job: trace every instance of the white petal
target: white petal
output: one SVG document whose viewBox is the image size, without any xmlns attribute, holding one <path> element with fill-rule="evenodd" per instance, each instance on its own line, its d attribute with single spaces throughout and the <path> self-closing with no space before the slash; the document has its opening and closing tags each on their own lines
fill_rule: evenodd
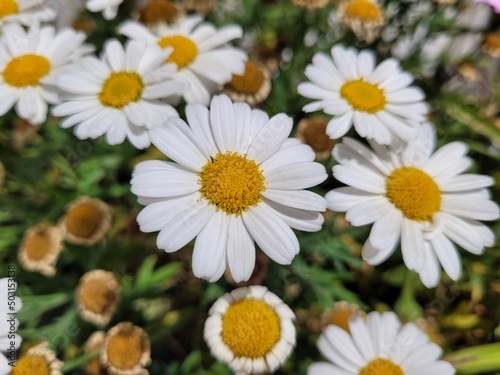
<svg viewBox="0 0 500 375">
<path fill-rule="evenodd" d="M 425 248 L 423 235 L 418 223 L 405 217 L 403 220 L 401 234 L 401 248 L 404 262 L 409 269 L 417 272 L 421 270 L 424 265 L 424 248 Z"/>
<path fill-rule="evenodd" d="M 327 125 L 326 132 L 331 139 L 338 139 L 345 135 L 348 131 L 352 125 L 353 112 L 351 111 L 340 116 L 336 116 L 331 119 Z"/>
<path fill-rule="evenodd" d="M 267 189 L 262 192 L 263 196 L 283 205 L 300 209 L 314 211 L 326 211 L 326 200 L 317 194 L 306 190 L 289 190 Z"/>
<path fill-rule="evenodd" d="M 369 168 L 362 166 L 348 165 L 350 166 L 338 165 L 333 166 L 333 174 L 335 178 L 345 184 L 367 192 L 378 194 L 385 194 L 386 186 L 385 178 L 380 174 L 372 172 Z"/>
<path fill-rule="evenodd" d="M 218 147 L 219 151 L 223 154 L 227 151 L 235 151 L 237 146 L 238 141 L 236 135 L 237 133 L 234 128 L 236 120 L 233 104 L 229 98 L 225 95 L 222 95 L 213 97 L 210 107 L 210 121 L 214 139 Z"/>
<path fill-rule="evenodd" d="M 230 271 L 233 278 L 236 282 L 247 281 L 251 276 L 255 266 L 255 256 L 256 258 L 254 242 L 247 230 L 241 217 L 235 215 L 231 215 L 229 221 L 229 229 L 227 249 L 227 259 Z"/>
<path fill-rule="evenodd" d="M 291 229 L 284 222 L 265 202 L 261 202 L 258 207 L 251 207 L 248 211 L 244 211 L 241 216 L 248 231 L 257 244 L 271 259 L 280 264 L 290 264 L 293 258 L 299 251 L 299 246 L 297 238 Z"/>
<path fill-rule="evenodd" d="M 441 198 L 441 210 L 447 213 L 461 217 L 479 220 L 495 220 L 499 218 L 499 207 L 495 202 L 485 199 L 477 199 L 472 197 L 468 197 L 466 194 L 462 195 L 454 194 L 443 194 Z"/>
<path fill-rule="evenodd" d="M 462 271 L 461 259 L 455 247 L 450 240 L 443 235 L 439 235 L 434 237 L 431 241 L 432 245 L 437 256 L 445 271 L 450 277 L 451 279 L 456 281 L 460 278 Z"/>
<path fill-rule="evenodd" d="M 265 184 L 270 189 L 277 189 L 292 190 L 308 188 L 316 185 L 326 180 L 327 175 L 323 165 L 315 162 L 297 162 L 277 168 L 271 170 L 265 171 Z"/>
<path fill-rule="evenodd" d="M 212 216 L 210 220 L 197 236 L 194 247 L 192 259 L 192 264 L 193 274 L 197 277 L 206 279 L 215 282 L 218 278 L 217 272 L 220 267 L 221 263 L 224 263 L 224 269 L 226 264 L 226 250 L 228 246 L 228 217 L 223 211 L 218 211 Z"/>
</svg>

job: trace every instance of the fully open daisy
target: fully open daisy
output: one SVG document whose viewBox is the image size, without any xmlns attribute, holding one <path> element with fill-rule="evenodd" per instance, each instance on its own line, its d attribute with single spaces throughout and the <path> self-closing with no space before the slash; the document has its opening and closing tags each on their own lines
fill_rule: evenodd
<svg viewBox="0 0 500 375">
<path fill-rule="evenodd" d="M 401 139 L 405 141 L 411 139 L 419 122 L 425 121 L 424 115 L 429 111 L 423 101 L 424 93 L 418 88 L 409 86 L 413 81 L 413 75 L 402 71 L 397 60 L 390 58 L 375 66 L 375 56 L 373 52 L 365 50 L 359 52 L 354 49 L 336 45 L 331 50 L 331 57 L 321 52 L 313 56 L 313 63 L 307 66 L 305 74 L 311 81 L 299 84 L 298 89 L 299 94 L 315 100 L 302 108 L 306 112 L 322 110 L 333 116 L 327 128 L 328 135 L 333 139 L 338 139 L 345 135 L 352 125 L 360 136 L 374 140 L 380 144 L 390 144 Z"/>
<path fill-rule="evenodd" d="M 42 22 L 50 21 L 55 18 L 56 12 L 54 8 L 50 6 L 46 0 L 2 0 L 0 3 L 0 30 L 5 24 L 12 23 L 17 23 L 26 26 L 37 26 Z"/>
<path fill-rule="evenodd" d="M 278 114 L 270 119 L 263 111 L 251 109 L 246 103 L 232 103 L 226 95 L 213 97 L 210 110 L 199 104 L 187 105 L 186 113 L 189 126 L 181 119 L 171 119 L 166 127 L 151 129 L 152 143 L 175 162 L 148 161 L 138 164 L 133 173 L 130 190 L 139 197 L 139 203 L 147 205 L 139 214 L 137 220 L 143 232 L 159 231 L 157 246 L 169 252 L 175 252 L 197 236 L 193 254 L 193 271 L 196 276 L 214 281 L 220 278 L 228 264 L 235 282 L 247 280 L 253 271 L 255 260 L 255 242 L 270 258 L 281 264 L 289 264 L 299 251 L 298 240 L 290 227 L 306 231 L 318 231 L 321 227 L 324 217 L 318 212 L 325 209 L 326 202 L 319 195 L 303 190 L 321 183 L 327 177 L 323 165 L 313 162 L 315 152 L 295 139 L 287 139 L 292 129 L 292 119 L 284 114 Z"/>
<path fill-rule="evenodd" d="M 48 347 L 48 343 L 45 341 L 28 349 L 17 361 L 15 366 L 10 374 L 11 375 L 23 375 L 27 374 L 48 375 L 62 375 L 61 369 L 64 363 L 56 358 L 56 353 Z"/>
<path fill-rule="evenodd" d="M 176 69 L 174 64 L 161 65 L 171 51 L 165 51 L 156 46 L 148 46 L 142 42 L 132 41 L 126 44 L 125 49 L 117 40 L 111 40 L 105 45 L 103 56 L 99 59 L 92 57 L 84 58 L 81 63 L 58 80 L 58 86 L 69 94 L 62 97 L 67 101 L 53 109 L 53 114 L 57 116 L 70 116 L 60 122 L 63 129 L 76 125 L 75 134 L 79 139 L 94 138 L 106 134 L 106 140 L 110 145 L 121 144 L 127 138 L 137 148 L 141 149 L 150 146 L 148 129 L 164 125 L 169 118 L 178 116 L 177 111 L 170 105 L 159 100 L 183 93 L 187 84 L 171 78 Z"/>
<path fill-rule="evenodd" d="M 439 360 L 442 350 L 438 345 L 430 342 L 428 336 L 411 323 L 402 326 L 396 315 L 392 312 L 379 313 L 373 311 L 367 315 L 366 322 L 362 317 L 354 316 L 349 320 L 349 330 L 350 334 L 340 327 L 333 325 L 328 326 L 318 341 L 318 347 L 323 356 L 331 362 L 317 362 L 309 366 L 307 375 L 324 375 L 328 374 L 343 375 L 426 375 L 430 374 L 451 375 L 455 373 L 454 368 L 447 362 Z"/>
<path fill-rule="evenodd" d="M 209 23 L 203 22 L 200 15 L 192 15 L 184 18 L 174 25 L 161 25 L 151 31 L 144 26 L 134 21 L 128 21 L 121 25 L 118 30 L 122 34 L 132 39 L 146 42 L 150 44 L 158 45 L 163 48 L 174 48 L 166 61 L 177 65 L 178 69 L 174 76 L 189 83 L 190 89 L 182 95 L 188 104 L 198 102 L 208 106 L 212 94 L 222 85 L 231 80 L 232 74 L 243 74 L 247 57 L 245 52 L 237 48 L 225 44 L 242 36 L 242 28 L 237 25 L 230 25 L 217 30 Z"/>
<path fill-rule="evenodd" d="M 57 32 L 51 25 L 40 28 L 32 28 L 27 32 L 18 24 L 9 24 L 3 28 L 3 35 L 0 41 L 0 116 L 2 116 L 16 104 L 16 112 L 19 117 L 27 120 L 32 124 L 42 124 L 46 118 L 49 104 L 55 104 L 59 102 L 58 90 L 55 84 L 57 78 L 69 65 L 79 60 L 82 55 L 91 52 L 93 48 L 82 44 L 85 39 L 85 34 L 68 29 Z"/>
<path fill-rule="evenodd" d="M 15 315 L 22 307 L 22 303 L 19 297 L 12 296 L 10 300 L 9 299 L 9 294 L 15 293 L 17 285 L 12 278 L 0 278 L 0 319 L 2 319 L 2 323 L 0 326 L 0 374 L 10 374 L 12 367 L 8 364 L 15 361 L 16 358 L 11 358 L 11 353 L 18 349 L 22 341 L 21 337 L 15 333 L 19 323 L 15 316 Z M 2 353 L 8 352 L 7 357 Z M 9 301 L 14 302 L 9 305 Z"/>
<path fill-rule="evenodd" d="M 214 357 L 230 366 L 236 374 L 251 374 L 274 373 L 286 360 L 290 355 L 295 345 L 296 339 L 296 334 L 293 322 L 295 316 L 291 309 L 276 295 L 268 291 L 266 287 L 255 285 L 234 290 L 219 298 L 210 309 L 208 318 L 205 323 L 204 332 L 204 337 Z"/>
<path fill-rule="evenodd" d="M 346 211 L 346 219 L 356 226 L 374 223 L 369 237 L 362 250 L 362 256 L 371 265 L 380 264 L 392 254 L 400 238 L 403 260 L 408 268 L 418 272 L 423 283 L 428 287 L 436 286 L 440 279 L 440 263 L 451 278 L 456 281 L 462 273 L 461 260 L 454 243 L 474 254 L 481 254 L 485 247 L 494 245 L 494 233 L 478 220 L 496 220 L 499 216 L 499 208 L 490 198 L 489 191 L 485 188 L 494 184 L 493 177 L 473 174 L 461 174 L 473 163 L 465 155 L 468 147 L 460 142 L 451 142 L 433 153 L 435 145 L 434 128 L 426 122 L 421 127 L 415 140 L 409 143 L 403 151 L 398 153 L 386 147 L 372 143 L 375 153 L 357 141 L 346 137 L 342 143 L 335 146 L 332 154 L 338 163 L 333 169 L 334 177 L 349 186 L 330 191 L 326 196 L 329 208 L 335 211 Z"/>
<path fill-rule="evenodd" d="M 94 12 L 102 12 L 103 16 L 106 20 L 111 20 L 115 18 L 118 12 L 119 7 L 123 0 L 86 0 L 86 7 L 89 11 Z"/>
</svg>

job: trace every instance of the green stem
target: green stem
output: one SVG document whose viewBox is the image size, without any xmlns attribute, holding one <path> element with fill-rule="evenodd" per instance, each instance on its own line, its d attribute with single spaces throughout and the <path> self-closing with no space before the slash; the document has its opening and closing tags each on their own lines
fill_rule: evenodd
<svg viewBox="0 0 500 375">
<path fill-rule="evenodd" d="M 442 359 L 449 362 L 454 366 L 457 371 L 457 375 L 480 374 L 500 370 L 500 343 L 496 343 L 494 344 L 482 345 L 464 349 L 448 354 Z"/>
</svg>

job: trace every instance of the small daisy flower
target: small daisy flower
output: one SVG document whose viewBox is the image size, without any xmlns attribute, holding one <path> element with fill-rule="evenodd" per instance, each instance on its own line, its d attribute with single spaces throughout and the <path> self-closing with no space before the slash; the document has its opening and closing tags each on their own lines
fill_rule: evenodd
<svg viewBox="0 0 500 375">
<path fill-rule="evenodd" d="M 142 149 L 151 145 L 148 129 L 163 125 L 168 118 L 178 117 L 177 111 L 170 105 L 160 101 L 183 92 L 187 88 L 184 82 L 172 79 L 175 69 L 174 63 L 161 66 L 170 51 L 164 51 L 156 46 L 147 46 L 143 43 L 134 41 L 127 43 L 124 49 L 117 40 L 111 40 L 104 46 L 104 53 L 101 59 L 86 57 L 73 69 L 58 80 L 58 86 L 67 93 L 66 102 L 53 109 L 53 114 L 58 117 L 69 116 L 60 123 L 60 127 L 67 128 L 76 125 L 75 134 L 79 139 L 96 138 L 106 133 L 106 142 L 112 145 L 123 143 L 126 137 L 137 148 Z"/>
<path fill-rule="evenodd" d="M 306 112 L 322 110 L 326 113 L 334 116 L 328 124 L 327 133 L 332 139 L 338 139 L 345 135 L 352 125 L 360 136 L 374 140 L 380 144 L 390 144 L 400 140 L 405 141 L 411 139 L 419 122 L 424 121 L 429 107 L 423 102 L 424 94 L 419 88 L 409 86 L 413 81 L 413 76 L 406 72 L 401 71 L 398 61 L 392 58 L 386 60 L 375 67 L 375 54 L 367 49 L 359 52 L 353 49 L 335 45 L 331 50 L 331 57 L 323 53 L 317 53 L 313 58 L 313 63 L 307 66 L 305 74 L 311 81 L 299 84 L 298 89 L 300 95 L 316 100 L 302 108 Z"/>
<path fill-rule="evenodd" d="M 212 11 L 215 7 L 217 3 L 217 0 L 185 0 L 185 6 L 187 10 L 191 10 L 205 15 Z"/>
<path fill-rule="evenodd" d="M 338 15 L 341 21 L 349 28 L 353 31 L 357 38 L 369 44 L 376 40 L 379 36 L 385 24 L 384 12 L 376 1 L 372 0 L 343 0 L 338 7 Z"/>
<path fill-rule="evenodd" d="M 371 311 L 365 319 L 355 316 L 349 320 L 349 330 L 350 334 L 343 329 L 334 325 L 329 325 L 318 340 L 318 348 L 321 353 L 330 362 L 320 362 L 314 363 L 308 367 L 307 375 L 341 374 L 346 375 L 401 375 L 405 374 L 420 375 L 436 374 L 445 375 L 452 375 L 456 372 L 450 363 L 439 360 L 442 350 L 438 345 L 430 342 L 428 336 L 412 323 L 408 323 L 402 326 L 396 315 L 392 312 L 379 313 Z"/>
<path fill-rule="evenodd" d="M 247 56 L 245 52 L 237 48 L 225 44 L 242 36 L 242 28 L 238 25 L 228 25 L 217 31 L 212 24 L 206 22 L 198 15 L 191 15 L 184 18 L 174 25 L 161 25 L 151 31 L 144 26 L 134 21 L 127 21 L 119 27 L 118 32 L 134 40 L 138 40 L 165 48 L 173 48 L 173 52 L 167 57 L 166 62 L 177 64 L 178 70 L 173 77 L 189 82 L 190 89 L 182 95 L 188 104 L 198 102 L 208 106 L 212 94 L 222 85 L 231 80 L 232 74 L 240 74 L 244 72 Z"/>
<path fill-rule="evenodd" d="M 19 262 L 24 269 L 31 272 L 37 271 L 48 277 L 54 277 L 56 270 L 55 265 L 63 248 L 63 232 L 57 227 L 42 223 L 28 229 L 25 233 L 18 255 Z"/>
<path fill-rule="evenodd" d="M 106 20 L 111 20 L 115 18 L 118 12 L 119 7 L 123 0 L 86 0 L 86 7 L 89 11 L 94 12 L 102 12 L 103 16 Z"/>
<path fill-rule="evenodd" d="M 335 211 L 346 212 L 346 219 L 356 226 L 374 223 L 368 239 L 365 243 L 362 252 L 363 259 L 372 265 L 378 265 L 387 259 L 395 249 L 400 237 L 403 259 L 408 269 L 418 272 L 423 283 L 428 287 L 435 287 L 440 279 L 440 263 L 452 280 L 459 280 L 462 271 L 461 260 L 454 243 L 474 254 L 482 254 L 485 247 L 494 245 L 494 233 L 478 220 L 494 220 L 499 218 L 499 207 L 490 198 L 489 191 L 485 188 L 494 184 L 493 177 L 473 174 L 462 174 L 473 162 L 465 156 L 468 147 L 460 142 L 452 142 L 433 153 L 435 142 L 434 128 L 429 124 L 424 122 L 414 141 L 410 142 L 404 150 L 395 152 L 386 147 L 372 143 L 375 154 L 356 140 L 348 138 L 334 148 L 333 155 L 338 163 L 333 169 L 334 177 L 349 186 L 331 190 L 326 196 L 329 208 Z"/>
<path fill-rule="evenodd" d="M 57 359 L 54 350 L 49 349 L 47 341 L 32 347 L 23 355 L 18 359 L 15 366 L 12 370 L 11 375 L 37 374 L 38 375 L 62 375 L 61 369 L 63 365 L 63 362 Z"/>
<path fill-rule="evenodd" d="M 295 139 L 287 139 L 292 129 L 292 119 L 284 114 L 278 114 L 270 119 L 263 111 L 250 109 L 247 103 L 232 103 L 227 96 L 222 95 L 212 98 L 210 110 L 200 104 L 187 105 L 186 113 L 189 126 L 181 119 L 171 119 L 167 127 L 151 129 L 153 144 L 175 162 L 147 161 L 137 164 L 132 177 L 130 190 L 139 197 L 139 203 L 147 205 L 139 214 L 137 220 L 143 232 L 160 231 L 156 246 L 170 253 L 180 249 L 197 236 L 193 254 L 193 271 L 196 276 L 215 281 L 221 278 L 227 263 L 235 282 L 247 281 L 255 267 L 255 242 L 271 258 L 280 264 L 289 264 L 299 251 L 298 239 L 290 228 L 308 231 L 319 231 L 324 219 L 319 212 L 325 209 L 325 200 L 317 194 L 302 189 L 317 185 L 328 177 L 322 164 L 313 162 L 314 154 L 310 148 Z"/>
<path fill-rule="evenodd" d="M 149 27 L 153 27 L 160 23 L 165 23 L 169 24 L 173 23 L 183 16 L 184 12 L 181 7 L 180 7 L 171 1 L 167 0 L 149 0 L 141 7 L 139 14 L 139 21 L 144 24 L 148 25 Z"/>
<path fill-rule="evenodd" d="M 291 309 L 276 295 L 268 291 L 266 287 L 254 285 L 249 287 L 240 288 L 224 295 L 215 302 L 209 311 L 209 316 L 204 325 L 204 337 L 213 356 L 220 361 L 226 363 L 237 374 L 253 374 L 274 373 L 288 358 L 292 352 L 296 342 L 296 333 L 294 324 L 295 316 Z"/>
<path fill-rule="evenodd" d="M 242 75 L 234 74 L 229 82 L 224 85 L 222 92 L 230 97 L 235 102 L 245 102 L 253 106 L 254 106 L 264 101 L 268 97 L 271 90 L 271 84 L 269 72 L 264 68 L 249 61 L 246 64 L 245 70 Z"/>
<path fill-rule="evenodd" d="M 89 337 L 85 345 L 85 354 L 99 353 L 99 356 L 90 358 L 87 362 L 85 366 L 85 371 L 87 375 L 101 375 L 106 373 L 105 369 L 100 363 L 99 358 L 102 348 L 103 350 L 106 334 L 102 331 L 96 331 Z"/>
<path fill-rule="evenodd" d="M 60 226 L 67 241 L 74 244 L 83 245 L 92 245 L 103 239 L 105 235 L 108 231 L 111 225 L 111 212 L 109 206 L 101 200 L 85 197 L 81 197 L 68 205 L 66 215 L 61 219 Z"/>
<path fill-rule="evenodd" d="M 146 375 L 150 373 L 143 368 L 149 365 L 151 361 L 150 352 L 151 349 L 149 336 L 142 328 L 135 326 L 129 322 L 122 322 L 112 328 L 107 332 L 103 347 L 100 354 L 100 362 L 107 370 L 109 374 L 116 375 Z"/>
<path fill-rule="evenodd" d="M 56 33 L 53 26 L 45 26 L 40 29 L 32 28 L 27 32 L 19 24 L 11 24 L 4 27 L 3 36 L 0 41 L 0 117 L 15 105 L 17 115 L 35 125 L 43 123 L 46 119 L 49 104 L 57 104 L 59 100 L 58 90 L 55 84 L 57 77 L 67 69 L 69 64 L 76 62 L 85 54 L 91 52 L 93 48 L 82 44 L 85 39 L 85 34 L 69 29 L 64 29 Z"/>
<path fill-rule="evenodd" d="M 326 133 L 326 129 L 328 124 L 328 120 L 322 116 L 314 116 L 310 118 L 302 119 L 298 124 L 295 136 L 302 142 L 310 146 L 316 154 L 316 160 L 325 160 L 329 158 L 334 145 L 336 141 L 330 138 Z"/>
<path fill-rule="evenodd" d="M 101 326 L 107 325 L 113 316 L 121 300 L 121 287 L 118 281 L 112 272 L 97 269 L 86 273 L 81 278 L 76 293 L 76 299 L 79 312 L 83 319 L 96 325 Z"/>
<path fill-rule="evenodd" d="M 494 33 L 489 33 L 485 36 L 483 44 L 483 51 L 489 55 L 495 58 L 499 58 L 500 56 L 500 33 L 496 32 Z"/>
<path fill-rule="evenodd" d="M 46 0 L 2 0 L 0 3 L 0 29 L 9 23 L 15 23 L 30 27 L 38 27 L 40 23 L 50 21 L 54 19 L 56 15 L 56 10 L 51 6 L 50 6 Z"/>
<path fill-rule="evenodd" d="M 17 287 L 16 283 L 11 280 L 13 279 L 5 278 L 0 278 L 0 318 L 4 323 L 0 325 L 0 374 L 10 374 L 12 367 L 8 364 L 16 358 L 6 358 L 4 353 L 9 352 L 9 355 L 12 351 L 12 345 L 16 350 L 20 347 L 22 340 L 18 334 L 12 334 L 11 329 L 17 330 L 18 324 L 19 324 L 18 320 L 14 317 L 14 325 L 7 323 L 13 314 L 17 313 L 22 307 L 22 300 L 18 297 L 14 297 L 13 304 L 8 305 L 9 299 L 9 292 L 15 291 Z"/>
</svg>

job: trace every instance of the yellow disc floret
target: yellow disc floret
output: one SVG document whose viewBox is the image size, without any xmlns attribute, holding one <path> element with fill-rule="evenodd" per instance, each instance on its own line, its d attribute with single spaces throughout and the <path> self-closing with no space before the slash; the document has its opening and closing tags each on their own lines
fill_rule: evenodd
<svg viewBox="0 0 500 375">
<path fill-rule="evenodd" d="M 372 361 L 365 367 L 360 371 L 358 375 L 404 375 L 404 373 L 400 367 L 392 362 L 386 359 L 380 359 L 380 358 Z"/>
<path fill-rule="evenodd" d="M 263 301 L 252 299 L 246 299 L 234 303 L 228 308 L 223 317 L 222 328 L 222 341 L 229 347 L 236 357 L 258 358 L 264 356 L 271 351 L 281 337 L 280 320 L 275 310 Z"/>
<path fill-rule="evenodd" d="M 79 290 L 79 301 L 86 310 L 97 314 L 101 314 L 105 312 L 111 304 L 114 304 L 118 296 L 114 291 L 109 288 L 108 284 L 108 280 L 96 279 L 91 279 L 84 283 Z"/>
<path fill-rule="evenodd" d="M 371 113 L 375 113 L 385 108 L 386 102 L 384 91 L 376 85 L 367 82 L 362 79 L 345 82 L 340 91 L 341 96 L 356 110 L 359 111 Z"/>
<path fill-rule="evenodd" d="M 434 213 L 439 211 L 441 203 L 441 193 L 437 184 L 429 175 L 419 169 L 412 167 L 403 167 L 393 171 L 386 181 L 386 196 L 397 208 L 401 210 L 404 216 L 409 219 L 419 221 L 431 221 Z"/>
<path fill-rule="evenodd" d="M 17 14 L 19 11 L 17 2 L 14 0 L 1 0 L 0 3 L 0 19 L 10 15 Z"/>
<path fill-rule="evenodd" d="M 140 99 L 144 86 L 142 79 L 137 73 L 123 72 L 113 72 L 104 83 L 103 88 L 99 96 L 101 103 L 105 106 L 112 107 L 120 109 L 132 102 L 134 102 Z"/>
<path fill-rule="evenodd" d="M 49 60 L 43 56 L 32 54 L 26 54 L 12 59 L 6 66 L 3 72 L 3 77 L 6 83 L 12 86 L 17 87 L 35 86 L 39 84 L 40 79 L 49 73 L 51 68 L 51 65 Z"/>
<path fill-rule="evenodd" d="M 257 93 L 262 86 L 265 79 L 264 73 L 254 64 L 250 62 L 247 62 L 243 75 L 237 75 L 233 74 L 231 81 L 226 85 L 230 88 L 239 93 L 248 94 L 253 94 Z"/>
<path fill-rule="evenodd" d="M 46 359 L 42 356 L 32 355 L 27 355 L 20 358 L 12 369 L 11 375 L 31 375 L 35 374 L 40 375 L 48 375 L 51 373 L 49 364 Z"/>
<path fill-rule="evenodd" d="M 345 11 L 346 15 L 357 18 L 364 21 L 370 21 L 379 19 L 381 16 L 381 12 L 379 8 L 376 4 L 371 1 L 367 0 L 355 0 L 350 2 L 347 6 Z"/>
<path fill-rule="evenodd" d="M 173 52 L 169 56 L 166 61 L 170 63 L 175 63 L 179 70 L 190 64 L 196 57 L 198 52 L 197 46 L 192 40 L 187 37 L 179 35 L 174 35 L 161 38 L 157 43 L 161 48 L 173 47 Z"/>
<path fill-rule="evenodd" d="M 201 187 L 200 191 L 202 196 L 219 209 L 223 210 L 228 214 L 235 214 L 240 215 L 242 211 L 246 210 L 251 206 L 256 206 L 262 199 L 262 191 L 266 189 L 264 185 L 265 177 L 256 162 L 234 152 L 229 151 L 224 154 L 219 154 L 203 166 L 199 174 Z"/>
<path fill-rule="evenodd" d="M 140 332 L 136 330 L 128 330 L 119 332 L 109 338 L 109 341 L 107 347 L 107 352 L 109 363 L 118 369 L 123 370 L 132 369 L 139 364 L 144 350 L 143 342 L 144 342 L 143 338 Z"/>
<path fill-rule="evenodd" d="M 50 234 L 47 230 L 41 229 L 27 236 L 24 243 L 24 247 L 26 252 L 29 259 L 36 260 L 40 260 L 45 258 L 52 248 L 52 242 Z"/>
</svg>

